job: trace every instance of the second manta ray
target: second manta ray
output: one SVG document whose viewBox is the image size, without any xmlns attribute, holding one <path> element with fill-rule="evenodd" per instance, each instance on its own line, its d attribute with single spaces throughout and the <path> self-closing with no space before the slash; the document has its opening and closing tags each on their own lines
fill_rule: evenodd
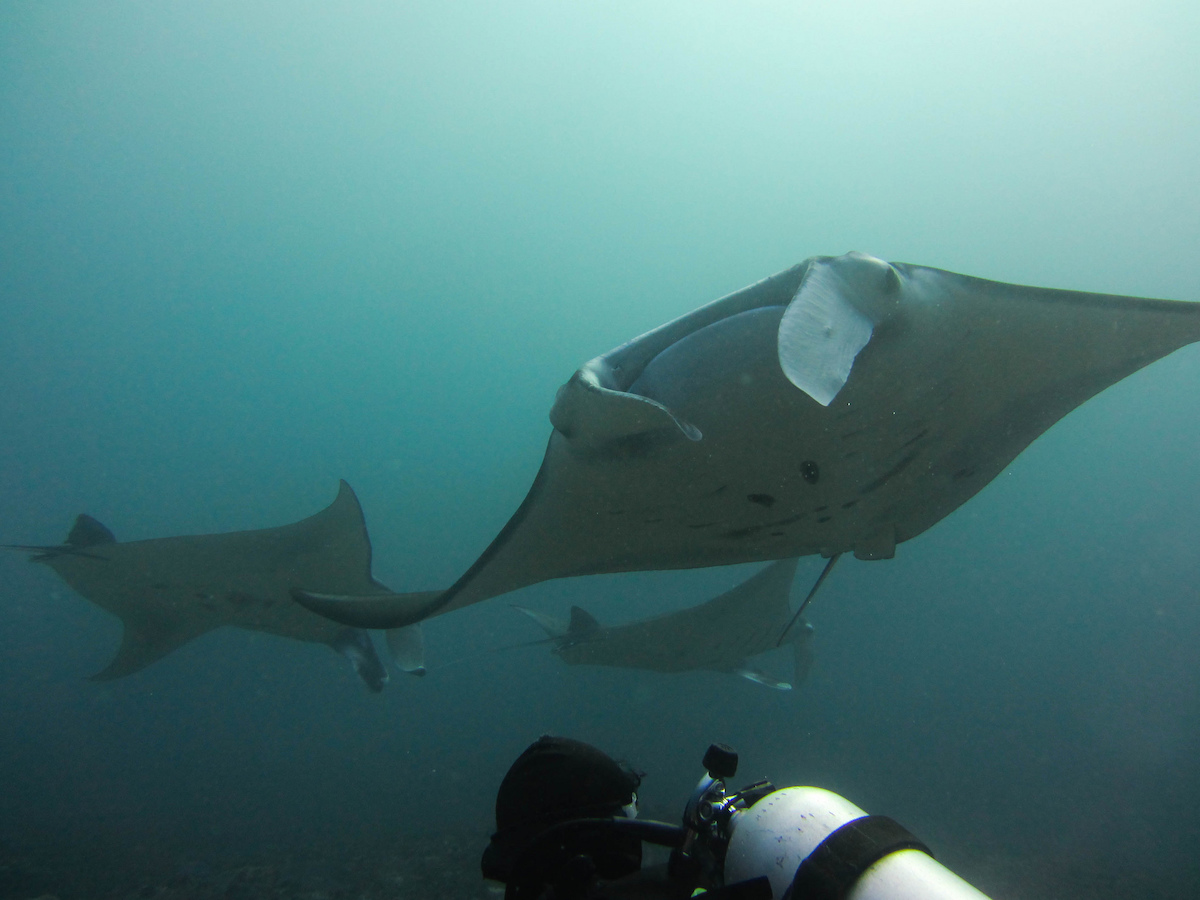
<svg viewBox="0 0 1200 900">
<path fill-rule="evenodd" d="M 514 607 L 530 616 L 549 634 L 554 653 L 567 664 L 631 668 L 670 673 L 704 670 L 731 673 L 778 690 L 787 690 L 802 683 L 812 665 L 813 626 L 800 620 L 788 625 L 792 617 L 789 607 L 790 591 L 798 560 L 794 558 L 775 562 L 740 585 L 700 605 L 648 619 L 606 628 L 582 608 L 573 606 L 568 622 L 518 605 Z M 792 683 L 777 681 L 752 666 L 750 659 L 777 647 L 781 642 L 793 644 L 794 672 Z"/>
<path fill-rule="evenodd" d="M 1200 303 L 1136 298 L 1011 285 L 853 253 L 838 257 L 815 257 L 655 329 L 585 364 L 559 391 L 550 414 L 553 429 L 541 467 L 524 501 L 492 543 L 451 587 L 440 593 L 354 598 L 296 592 L 297 599 L 310 609 L 346 624 L 387 629 L 445 613 L 543 580 L 602 573 L 698 567 L 848 552 L 864 559 L 890 558 L 897 543 L 916 537 L 972 497 L 1052 424 L 1102 389 L 1186 344 L 1200 340 Z"/>
<path fill-rule="evenodd" d="M 298 586 L 328 585 L 365 593 L 389 590 L 371 577 L 371 548 L 361 508 L 350 486 L 343 480 L 334 503 L 311 517 L 283 526 L 259 530 L 118 542 L 110 530 L 89 515 L 80 515 L 62 546 L 15 546 L 34 553 L 33 560 L 47 565 L 82 596 L 119 617 L 125 628 L 116 658 L 93 678 L 104 681 L 132 674 L 202 634 L 225 625 L 328 645 L 346 656 L 367 685 L 378 692 L 389 678 L 366 631 L 340 626 L 305 611 L 290 601 L 289 591 Z M 407 628 L 388 633 L 387 641 L 402 668 L 422 674 L 420 628 Z"/>
</svg>

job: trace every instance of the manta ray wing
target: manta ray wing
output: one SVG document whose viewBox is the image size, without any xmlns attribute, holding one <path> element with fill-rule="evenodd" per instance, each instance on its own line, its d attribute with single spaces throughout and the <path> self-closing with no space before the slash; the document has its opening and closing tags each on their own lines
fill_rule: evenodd
<svg viewBox="0 0 1200 900">
<path fill-rule="evenodd" d="M 92 681 L 110 681 L 135 673 L 164 657 L 176 649 L 217 626 L 198 618 L 186 617 L 175 621 L 151 615 L 123 618 L 123 627 L 121 643 L 114 657 L 105 668 L 90 677 Z"/>
<path fill-rule="evenodd" d="M 450 611 L 545 579 L 612 572 L 697 567 L 846 552 L 868 559 L 889 558 L 897 543 L 919 535 L 975 494 L 1050 425 L 1094 394 L 1158 358 L 1200 338 L 1200 304 L 1005 285 L 926 267 L 851 255 L 813 259 L 688 314 L 585 364 L 560 391 L 550 415 L 554 426 L 541 468 L 524 502 L 493 542 L 457 582 L 436 599 L 408 594 L 373 600 L 369 608 L 337 597 L 297 598 L 315 612 L 361 627 L 393 627 Z"/>
</svg>

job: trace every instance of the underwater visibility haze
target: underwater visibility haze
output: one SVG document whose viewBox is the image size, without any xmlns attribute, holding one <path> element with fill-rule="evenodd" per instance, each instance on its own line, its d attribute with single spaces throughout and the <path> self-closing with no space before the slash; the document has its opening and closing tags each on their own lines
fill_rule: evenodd
<svg viewBox="0 0 1200 900">
<path fill-rule="evenodd" d="M 124 542 L 278 528 L 329 507 L 345 478 L 363 506 L 374 579 L 401 593 L 451 586 L 504 526 L 539 471 L 557 391 L 580 366 L 639 334 L 807 258 L 856 251 L 1013 284 L 1200 302 L 1200 9 L 1175 1 L 988 5 L 864 3 L 6 3 L 0 10 L 0 543 L 56 546 L 85 512 Z M 513 758 L 544 731 L 589 741 L 646 773 L 638 793 L 644 816 L 677 822 L 710 741 L 730 743 L 742 757 L 738 780 L 821 785 L 906 824 L 951 868 L 993 897 L 1186 897 L 1200 894 L 1200 405 L 1200 347 L 1188 346 L 1114 384 L 1055 424 L 962 506 L 881 561 L 843 559 L 807 610 L 806 680 L 783 692 L 715 671 L 666 672 L 561 662 L 530 640 L 537 632 L 510 602 L 557 622 L 577 605 L 612 626 L 683 610 L 727 593 L 762 569 L 760 564 L 553 579 L 424 622 L 426 677 L 396 671 L 376 694 L 329 648 L 337 628 L 300 641 L 248 626 L 210 629 L 123 679 L 93 682 L 121 646 L 121 622 L 15 551 L 0 558 L 0 898 L 127 896 L 490 896 L 477 866 L 493 824 L 494 793 Z M 793 646 L 754 659 L 765 682 L 793 680 Z M 821 558 L 800 559 L 793 606 L 821 571 Z"/>
</svg>

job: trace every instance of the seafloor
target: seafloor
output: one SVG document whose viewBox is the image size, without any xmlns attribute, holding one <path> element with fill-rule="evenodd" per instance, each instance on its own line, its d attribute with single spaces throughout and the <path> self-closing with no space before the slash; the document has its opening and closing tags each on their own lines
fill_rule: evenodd
<svg viewBox="0 0 1200 900">
<path fill-rule="evenodd" d="M 99 854 L 59 848 L 55 852 L 0 843 L 0 900 L 244 900 L 402 900 L 498 898 L 503 889 L 482 879 L 478 861 L 488 835 L 440 833 L 409 835 L 369 847 L 340 846 L 294 856 L 260 857 L 219 865 L 191 859 L 140 858 L 135 852 Z"/>
<path fill-rule="evenodd" d="M 175 858 L 128 847 L 103 851 L 58 845 L 54 851 L 0 842 L 0 900 L 364 900 L 500 900 L 503 886 L 482 880 L 478 861 L 488 834 L 438 831 L 383 838 L 366 847 L 359 838 L 300 852 L 259 853 L 240 860 L 215 865 L 185 853 Z M 1038 866 L 1017 857 L 989 855 L 961 873 L 994 900 L 1031 896 L 1044 900 L 1125 900 L 1166 900 L 1184 896 L 1142 871 L 1117 877 L 1065 859 L 1041 860 Z"/>
</svg>

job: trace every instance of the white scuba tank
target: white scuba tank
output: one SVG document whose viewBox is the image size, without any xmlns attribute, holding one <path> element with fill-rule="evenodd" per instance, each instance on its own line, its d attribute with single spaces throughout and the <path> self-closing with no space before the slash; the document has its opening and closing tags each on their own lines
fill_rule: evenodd
<svg viewBox="0 0 1200 900">
<path fill-rule="evenodd" d="M 791 884 L 797 868 L 831 833 L 850 822 L 867 816 L 866 812 L 836 793 L 813 787 L 788 787 L 766 795 L 748 808 L 735 811 L 730 822 L 731 833 L 724 865 L 724 880 L 727 885 L 763 875 L 769 878 L 774 896 L 781 899 Z M 847 891 L 846 900 L 987 900 L 986 896 L 925 853 L 911 848 L 890 853 L 869 866 Z"/>
</svg>

